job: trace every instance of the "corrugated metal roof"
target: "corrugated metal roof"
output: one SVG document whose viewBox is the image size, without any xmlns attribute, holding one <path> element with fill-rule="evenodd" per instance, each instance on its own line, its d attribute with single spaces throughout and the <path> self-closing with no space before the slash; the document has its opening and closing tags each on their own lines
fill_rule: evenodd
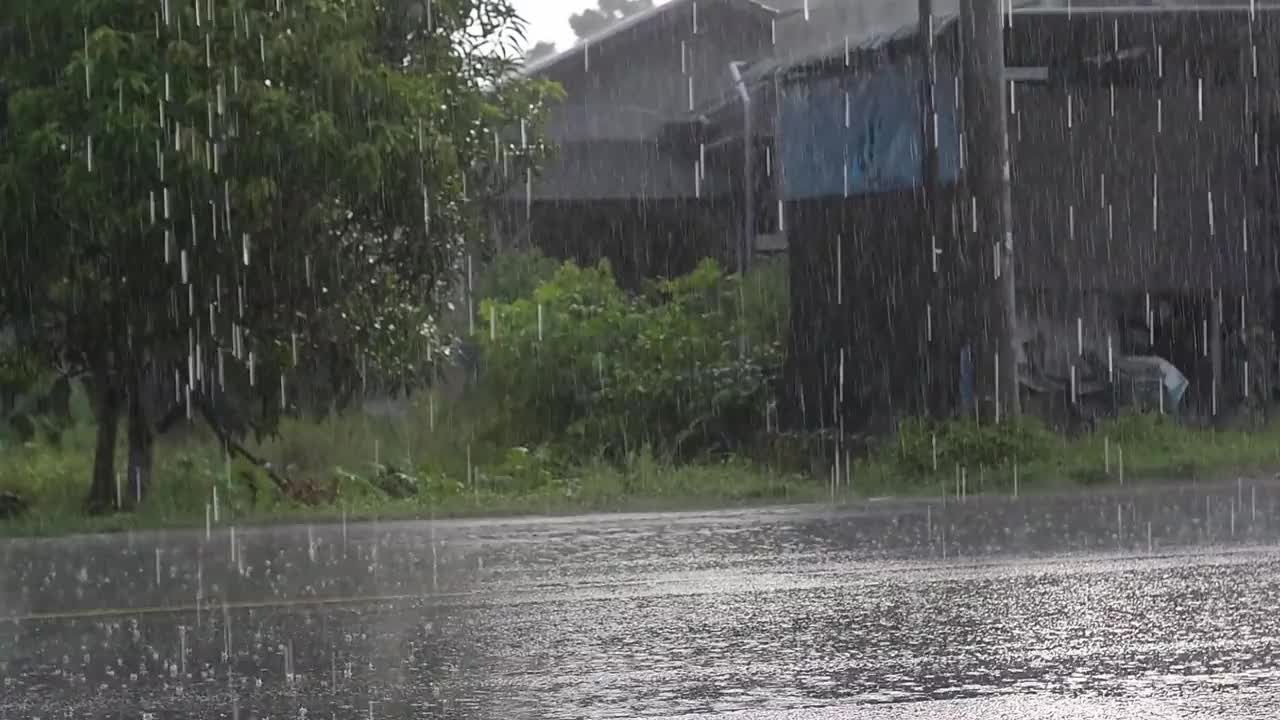
<svg viewBox="0 0 1280 720">
<path fill-rule="evenodd" d="M 1272 12 L 1280 11 L 1280 0 L 1257 0 L 1252 4 L 1235 0 L 1229 2 L 1166 0 L 1166 4 L 1117 4 L 1112 0 L 1085 0 L 1086 4 L 1078 0 L 1058 0 L 1060 4 L 1052 4 L 1053 0 L 1024 0 L 1027 4 L 1013 8 L 1014 17 L 1075 16 L 1118 14 L 1165 14 L 1207 12 L 1222 13 L 1261 11 Z M 868 57 L 882 52 L 896 44 L 914 41 L 918 31 L 917 23 L 910 23 L 888 31 L 868 33 L 860 37 L 851 36 L 839 42 L 824 44 L 800 53 L 794 53 L 784 58 L 768 58 L 754 64 L 744 73 L 744 79 L 758 92 L 768 93 L 772 87 L 772 78 L 779 72 L 796 69 L 837 58 L 847 53 L 852 57 Z M 714 118 L 738 103 L 735 95 L 717 99 L 691 114 Z M 958 13 L 937 13 L 934 25 L 935 37 L 945 34 L 958 19 Z"/>
<path fill-rule="evenodd" d="M 1012 9 L 1012 17 L 1112 15 L 1173 14 L 1205 12 L 1220 13 L 1248 13 L 1260 10 L 1270 12 L 1280 10 L 1280 0 L 1256 0 L 1252 3 L 1234 1 L 1228 2 L 1168 2 L 1164 4 L 1103 3 L 1091 4 L 1061 0 L 1060 4 L 1048 4 L 1042 0 L 1027 0 L 1028 4 Z M 848 37 L 843 41 L 822 46 L 784 58 L 776 58 L 756 64 L 748 74 L 749 80 L 758 81 L 778 71 L 798 68 L 845 55 L 864 57 L 882 52 L 893 45 L 914 40 L 918 33 L 918 24 L 911 23 L 887 32 L 875 32 L 859 38 Z M 934 29 L 935 37 L 944 34 L 958 19 L 957 13 L 935 15 Z"/>
<path fill-rule="evenodd" d="M 740 8 L 747 12 L 756 12 L 769 19 L 780 17 L 784 14 L 766 4 L 757 0 L 671 0 L 625 18 L 584 40 L 565 50 L 530 63 L 521 68 L 520 74 L 527 77 L 541 74 L 562 63 L 579 56 L 585 48 L 594 48 L 630 30 L 638 27 L 679 9 L 701 2 L 708 4 L 720 3 Z"/>
</svg>

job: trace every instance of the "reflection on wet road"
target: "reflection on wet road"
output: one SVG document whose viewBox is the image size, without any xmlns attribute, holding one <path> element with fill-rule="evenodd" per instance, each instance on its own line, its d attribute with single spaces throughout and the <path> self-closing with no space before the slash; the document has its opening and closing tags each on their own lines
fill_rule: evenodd
<svg viewBox="0 0 1280 720">
<path fill-rule="evenodd" d="M 0 717 L 407 718 L 727 717 L 732 718 L 1203 718 L 1274 717 L 1280 692 L 1280 485 L 1244 483 L 1060 498 L 874 503 L 832 511 L 810 509 L 529 520 L 236 529 L 3 542 L 0 583 Z"/>
</svg>

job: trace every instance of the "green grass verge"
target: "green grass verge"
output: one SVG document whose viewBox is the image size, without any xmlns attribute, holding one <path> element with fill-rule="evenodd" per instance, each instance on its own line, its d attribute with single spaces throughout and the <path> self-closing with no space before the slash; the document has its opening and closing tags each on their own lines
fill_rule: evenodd
<svg viewBox="0 0 1280 720">
<path fill-rule="evenodd" d="M 953 494 L 960 478 L 970 494 L 1012 492 L 1016 480 L 1021 491 L 1055 491 L 1125 482 L 1178 481 L 1210 481 L 1274 471 L 1280 467 L 1280 422 L 1254 429 L 1197 427 L 1158 415 L 1129 415 L 1104 421 L 1094 433 L 1069 438 L 1049 432 L 1034 421 L 1025 421 L 1021 428 L 979 428 L 970 423 L 950 423 L 934 427 L 919 425 L 899 433 L 893 444 L 854 464 L 852 486 L 861 495 Z"/>
<path fill-rule="evenodd" d="M 319 522 L 324 520 L 496 516 L 689 509 L 816 501 L 827 491 L 826 485 L 774 466 L 737 459 L 673 465 L 640 450 L 621 463 L 564 461 L 545 450 L 530 451 L 461 439 L 474 436 L 469 414 L 435 410 L 428 400 L 401 419 L 357 417 L 286 423 L 279 437 L 251 447 L 254 452 L 294 478 L 324 486 L 334 493 L 319 504 L 304 503 L 283 495 L 258 467 L 229 456 L 209 437 L 201 433 L 166 439 L 158 446 L 152 489 L 137 512 L 87 518 L 82 511 L 92 460 L 93 428 L 77 425 L 57 445 L 43 442 L 0 448 L 0 491 L 13 491 L 31 503 L 31 510 L 21 518 L 0 522 L 0 536 L 42 536 L 74 533 L 204 526 L 216 487 L 221 523 Z M 412 488 L 412 496 L 397 499 L 387 489 Z"/>
<path fill-rule="evenodd" d="M 93 430 L 84 424 L 71 429 L 57 445 L 46 442 L 0 447 L 0 491 L 10 490 L 31 501 L 31 511 L 22 518 L 0 522 L 0 535 L 25 536 L 202 526 L 216 487 L 221 523 L 317 522 L 340 519 L 399 519 L 699 509 L 954 493 L 958 476 L 963 474 L 968 494 L 1011 492 L 1016 473 L 1021 493 L 1053 491 L 1120 482 L 1150 481 L 1216 479 L 1280 468 L 1280 425 L 1254 431 L 1197 429 L 1158 417 L 1126 417 L 1107 422 L 1095 433 L 1068 440 L 1029 422 L 1018 428 L 978 427 L 968 423 L 904 426 L 898 437 L 849 464 L 847 480 L 832 497 L 829 464 L 819 460 L 800 472 L 815 449 L 755 449 L 756 460 L 737 458 L 675 465 L 640 450 L 621 462 L 563 460 L 547 449 L 529 450 L 464 439 L 479 437 L 473 414 L 450 410 L 425 399 L 402 418 L 341 417 L 320 422 L 292 421 L 277 438 L 254 446 L 253 450 L 295 478 L 314 480 L 334 493 L 321 504 L 306 504 L 283 496 L 258 468 L 230 457 L 200 432 L 165 440 L 157 450 L 154 487 L 138 512 L 87 518 L 81 512 L 92 461 Z M 395 488 L 410 488 L 412 496 L 396 499 Z"/>
</svg>

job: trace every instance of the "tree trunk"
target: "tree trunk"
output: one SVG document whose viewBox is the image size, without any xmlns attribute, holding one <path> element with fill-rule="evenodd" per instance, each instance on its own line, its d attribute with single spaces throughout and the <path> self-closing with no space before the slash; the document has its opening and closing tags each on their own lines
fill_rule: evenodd
<svg viewBox="0 0 1280 720">
<path fill-rule="evenodd" d="M 131 510 L 136 510 L 146 496 L 152 478 L 154 434 L 147 417 L 146 405 L 142 396 L 142 381 L 136 378 L 131 384 L 128 401 L 128 469 L 124 507 Z"/>
<path fill-rule="evenodd" d="M 119 507 L 115 474 L 114 458 L 117 441 L 120 400 L 119 395 L 107 371 L 100 368 L 93 371 L 90 382 L 96 425 L 96 444 L 90 492 L 85 505 L 89 514 L 104 514 Z"/>
</svg>

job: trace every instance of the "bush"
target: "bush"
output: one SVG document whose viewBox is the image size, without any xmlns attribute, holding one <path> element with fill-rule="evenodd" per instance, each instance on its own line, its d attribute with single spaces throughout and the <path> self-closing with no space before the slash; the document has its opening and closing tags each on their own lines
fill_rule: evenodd
<svg viewBox="0 0 1280 720">
<path fill-rule="evenodd" d="M 979 424 L 971 420 L 953 420 L 945 422 L 932 422 L 920 419 L 911 419 L 902 422 L 892 460 L 901 473 L 909 477 L 925 478 L 952 472 L 955 467 L 975 469 L 981 467 L 994 468 L 1041 459 L 1049 453 L 1056 438 L 1038 421 L 1032 418 L 1023 418 L 1015 422 L 996 424 Z M 937 471 L 935 473 L 935 442 Z"/>
<path fill-rule="evenodd" d="M 606 262 L 592 269 L 563 264 L 551 280 L 541 283 L 531 295 L 508 303 L 491 300 L 483 302 L 477 332 L 482 349 L 485 384 L 500 411 L 494 425 L 511 444 L 564 444 L 582 458 L 600 454 L 617 459 L 647 444 L 666 455 L 687 455 L 710 450 L 730 450 L 745 441 L 755 428 L 782 360 L 780 336 L 750 338 L 739 277 L 724 275 L 713 261 L 704 261 L 693 273 L 677 279 L 655 282 L 641 295 L 632 297 L 616 285 Z"/>
<path fill-rule="evenodd" d="M 543 254 L 540 250 L 534 248 L 526 251 L 499 253 L 474 280 L 474 293 L 475 297 L 507 303 L 532 296 L 538 286 L 554 278 L 560 267 L 560 262 Z"/>
</svg>

